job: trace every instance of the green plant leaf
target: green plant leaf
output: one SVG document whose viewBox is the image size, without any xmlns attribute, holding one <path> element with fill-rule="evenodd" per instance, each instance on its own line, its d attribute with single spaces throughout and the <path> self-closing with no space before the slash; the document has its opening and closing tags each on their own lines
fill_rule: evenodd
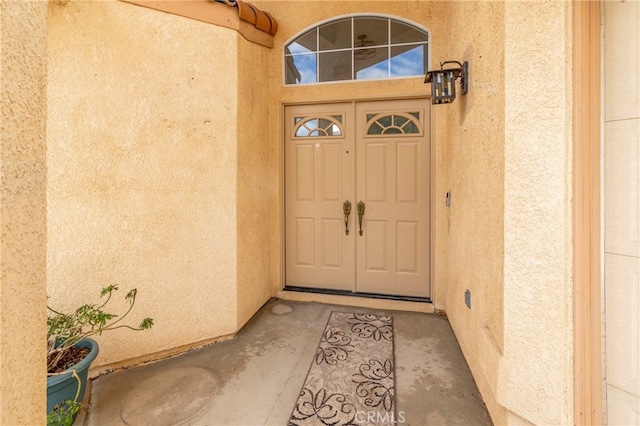
<svg viewBox="0 0 640 426">
<path fill-rule="evenodd" d="M 145 318 L 138 329 L 121 323 L 133 309 L 137 294 L 137 289 L 131 289 L 124 298 L 129 301 L 129 305 L 125 312 L 121 314 L 107 312 L 106 307 L 111 300 L 112 292 L 118 290 L 118 285 L 111 285 L 101 289 L 101 297 L 108 296 L 101 305 L 91 304 L 83 304 L 70 314 L 58 311 L 48 306 L 47 328 L 48 372 L 54 371 L 61 358 L 62 352 L 73 346 L 85 338 L 95 335 L 100 335 L 105 331 L 114 330 L 120 328 L 128 328 L 135 331 L 147 329 L 153 327 L 153 319 Z"/>
<path fill-rule="evenodd" d="M 74 415 L 78 412 L 80 408 L 80 404 L 75 401 L 65 400 L 59 405 L 55 406 L 51 413 L 47 413 L 47 426 L 72 426 L 74 419 Z"/>
<path fill-rule="evenodd" d="M 125 298 L 127 300 L 135 300 L 137 292 L 137 289 L 135 288 L 129 291 Z"/>
<path fill-rule="evenodd" d="M 145 318 L 140 325 L 139 328 L 142 329 L 142 330 L 151 328 L 154 324 L 154 322 L 152 318 Z"/>
<path fill-rule="evenodd" d="M 112 291 L 116 291 L 118 290 L 118 286 L 116 285 L 110 285 L 106 287 L 104 287 L 101 291 L 101 297 L 102 297 L 107 294 L 111 295 Z"/>
</svg>

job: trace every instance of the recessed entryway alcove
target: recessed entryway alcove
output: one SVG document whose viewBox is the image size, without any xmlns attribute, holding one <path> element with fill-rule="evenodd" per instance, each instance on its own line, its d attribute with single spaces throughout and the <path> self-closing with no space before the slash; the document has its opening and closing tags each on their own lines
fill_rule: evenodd
<svg viewBox="0 0 640 426">
<path fill-rule="evenodd" d="M 283 142 L 285 106 L 425 98 L 428 93 L 421 77 L 308 85 L 285 85 L 285 42 L 318 22 L 366 13 L 417 23 L 430 30 L 432 62 L 455 60 L 469 62 L 469 93 L 452 104 L 431 109 L 432 173 L 431 252 L 432 300 L 436 308 L 444 308 L 495 423 L 572 424 L 573 393 L 572 248 L 571 145 L 572 102 L 571 37 L 575 2 L 431 2 L 350 2 L 254 0 L 258 8 L 277 18 L 279 25 L 272 49 L 249 41 L 239 31 L 116 1 L 88 2 L 69 0 L 39 5 L 22 2 L 3 2 L 2 44 L 17 60 L 3 77 L 3 88 L 33 89 L 24 117 L 38 117 L 37 124 L 9 129 L 12 142 L 1 149 L 12 154 L 3 165 L 27 172 L 9 175 L 17 184 L 3 187 L 3 196 L 36 185 L 26 198 L 27 214 L 16 208 L 3 229 L 19 233 L 16 246 L 37 264 L 16 263 L 16 275 L 6 275 L 19 297 L 3 292 L 3 312 L 19 332 L 36 342 L 44 329 L 20 320 L 31 313 L 20 300 L 43 300 L 47 291 L 57 301 L 93 294 L 94 286 L 120 281 L 137 287 L 144 303 L 136 306 L 163 325 L 130 345 L 126 338 L 109 340 L 103 366 L 174 352 L 232 334 L 284 285 L 285 167 Z M 38 385 L 27 385 L 34 374 L 14 367 L 17 358 L 8 352 L 3 368 L 14 390 L 32 390 L 22 402 L 15 392 L 3 392 L 9 402 L 33 412 L 30 423 L 42 423 Z M 16 108 L 3 108 L 3 114 L 14 120 Z M 30 148 L 13 157 L 15 146 Z M 41 218 L 46 191 L 46 224 Z M 234 7 L 193 0 L 212 7 Z"/>
</svg>

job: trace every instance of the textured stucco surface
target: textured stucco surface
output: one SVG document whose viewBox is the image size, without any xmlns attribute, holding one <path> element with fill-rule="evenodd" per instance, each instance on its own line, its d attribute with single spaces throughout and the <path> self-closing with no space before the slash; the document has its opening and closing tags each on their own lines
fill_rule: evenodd
<svg viewBox="0 0 640 426">
<path fill-rule="evenodd" d="M 102 349 L 94 368 L 234 333 L 237 329 L 237 143 L 238 74 L 237 70 L 238 35 L 235 31 L 115 1 L 95 2 L 74 2 L 49 4 L 48 135 L 48 244 L 47 275 L 50 304 L 67 309 L 97 298 L 102 285 L 120 284 L 122 299 L 129 288 L 138 288 L 138 301 L 130 321 L 137 323 L 144 315 L 155 318 L 155 328 L 141 333 L 122 331 L 97 337 Z"/>
<path fill-rule="evenodd" d="M 0 6 L 0 53 L 1 57 L 0 86 L 0 230 L 1 234 L 0 261 L 0 425 L 45 424 L 45 405 L 46 359 L 45 355 L 46 327 L 45 313 L 46 293 L 46 166 L 45 162 L 46 86 L 46 2 L 1 1 Z"/>
<path fill-rule="evenodd" d="M 440 168 L 445 173 L 446 191 L 451 191 L 451 205 L 446 211 L 446 227 L 438 230 L 446 236 L 444 287 L 446 291 L 446 312 L 496 425 L 505 423 L 505 409 L 496 402 L 497 371 L 503 347 L 503 281 L 502 270 L 504 258 L 504 76 L 504 2 L 449 2 L 444 15 L 451 35 L 447 40 L 446 56 L 440 57 L 438 61 L 453 60 L 468 61 L 470 81 L 467 95 L 458 97 L 452 105 L 437 108 L 438 113 L 446 116 L 446 142 L 445 167 Z M 471 295 L 471 309 L 465 305 L 465 293 L 468 289 Z M 439 201 L 444 205 L 442 193 Z"/>
<path fill-rule="evenodd" d="M 568 168 L 571 163 L 571 45 L 571 3 L 551 1 L 505 2 L 505 109 L 504 310 L 504 354 L 500 363 L 497 392 L 498 401 L 515 414 L 535 424 L 572 424 L 572 294 L 571 212 L 570 207 L 571 174 Z"/>
<path fill-rule="evenodd" d="M 277 175 L 270 162 L 270 150 L 272 143 L 268 139 L 269 119 L 269 105 L 268 101 L 269 73 L 255 71 L 267 69 L 270 49 L 248 42 L 240 37 L 238 45 L 238 73 L 237 154 L 238 158 L 237 173 L 237 277 L 238 327 L 242 327 L 277 290 L 277 280 L 270 279 L 271 265 L 272 257 L 269 250 L 271 234 L 278 231 L 277 226 L 270 223 L 270 202 L 277 197 L 277 186 L 270 185 L 270 175 Z"/>
</svg>

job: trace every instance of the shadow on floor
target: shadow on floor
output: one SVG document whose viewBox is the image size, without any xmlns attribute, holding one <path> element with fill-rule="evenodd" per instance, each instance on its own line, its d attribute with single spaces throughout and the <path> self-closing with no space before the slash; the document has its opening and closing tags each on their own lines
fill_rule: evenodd
<svg viewBox="0 0 640 426">
<path fill-rule="evenodd" d="M 286 425 L 305 379 L 331 311 L 383 314 L 393 316 L 396 369 L 397 424 L 412 425 L 491 425 L 491 421 L 451 328 L 446 318 L 432 314 L 392 311 L 271 299 L 235 338 L 162 361 L 98 377 L 91 385 L 91 406 L 85 418 L 84 425 Z"/>
</svg>

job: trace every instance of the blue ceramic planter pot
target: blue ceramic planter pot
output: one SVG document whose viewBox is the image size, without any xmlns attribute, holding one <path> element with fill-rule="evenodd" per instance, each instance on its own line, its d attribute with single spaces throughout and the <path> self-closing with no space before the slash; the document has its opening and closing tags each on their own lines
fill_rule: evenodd
<svg viewBox="0 0 640 426">
<path fill-rule="evenodd" d="M 98 355 L 99 350 L 97 342 L 87 337 L 76 345 L 78 346 L 90 348 L 89 354 L 81 361 L 73 367 L 67 370 L 70 372 L 62 375 L 47 377 L 47 413 L 51 412 L 55 406 L 65 400 L 72 400 L 75 398 L 78 386 L 78 382 L 71 372 L 71 370 L 76 370 L 80 380 L 81 389 L 78 398 L 78 402 L 82 402 L 86 388 L 89 367 Z"/>
</svg>

